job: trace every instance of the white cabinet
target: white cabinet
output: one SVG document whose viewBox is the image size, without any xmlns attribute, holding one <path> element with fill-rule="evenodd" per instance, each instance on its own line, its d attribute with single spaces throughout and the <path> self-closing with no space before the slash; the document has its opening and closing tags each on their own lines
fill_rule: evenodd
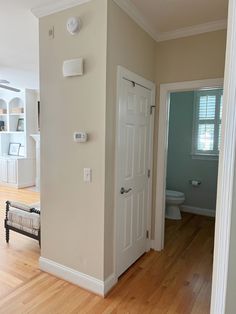
<svg viewBox="0 0 236 314">
<path fill-rule="evenodd" d="M 16 169 L 17 165 L 17 161 L 13 159 L 1 158 L 0 161 L 0 182 L 13 184 L 17 184 L 17 171 Z"/>
<path fill-rule="evenodd" d="M 18 161 L 14 160 L 9 159 L 8 161 L 7 159 L 7 175 L 8 183 L 12 184 L 16 184 L 17 182 L 17 162 Z"/>
<path fill-rule="evenodd" d="M 35 183 L 35 161 L 34 159 L 24 158 L 14 158 L 6 156 L 7 157 L 1 157 L 0 160 L 0 184 L 5 184 L 13 186 L 19 188 L 23 188 L 29 186 L 33 186 Z"/>
<path fill-rule="evenodd" d="M 0 181 L 7 183 L 8 181 L 8 164 L 7 159 L 0 159 Z"/>
</svg>

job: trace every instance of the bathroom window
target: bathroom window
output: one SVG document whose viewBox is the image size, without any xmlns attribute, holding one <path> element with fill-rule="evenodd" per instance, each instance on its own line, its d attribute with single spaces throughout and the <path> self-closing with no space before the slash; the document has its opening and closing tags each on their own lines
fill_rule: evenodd
<svg viewBox="0 0 236 314">
<path fill-rule="evenodd" d="M 193 139 L 192 152 L 193 158 L 209 158 L 216 159 L 218 158 L 221 138 L 221 131 L 222 109 L 223 89 L 217 89 L 213 90 L 196 91 L 195 95 L 194 114 Z"/>
</svg>

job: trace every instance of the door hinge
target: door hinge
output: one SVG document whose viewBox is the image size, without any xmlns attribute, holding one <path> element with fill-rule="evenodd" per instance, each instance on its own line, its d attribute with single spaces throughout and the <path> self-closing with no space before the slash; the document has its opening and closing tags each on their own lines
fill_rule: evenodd
<svg viewBox="0 0 236 314">
<path fill-rule="evenodd" d="M 149 239 L 149 231 L 147 229 L 146 234 L 146 238 Z"/>
<path fill-rule="evenodd" d="M 148 178 L 150 178 L 151 174 L 151 170 L 149 168 L 148 170 Z"/>
<path fill-rule="evenodd" d="M 150 106 L 150 115 L 152 115 L 153 111 L 153 109 L 157 108 L 155 107 L 157 106 Z"/>
</svg>

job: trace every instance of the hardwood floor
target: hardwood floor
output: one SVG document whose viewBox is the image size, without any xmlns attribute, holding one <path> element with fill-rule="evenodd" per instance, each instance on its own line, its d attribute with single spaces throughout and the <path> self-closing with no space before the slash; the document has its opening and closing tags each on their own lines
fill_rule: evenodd
<svg viewBox="0 0 236 314">
<path fill-rule="evenodd" d="M 39 193 L 31 192 L 23 190 L 19 190 L 6 187 L 0 186 L 0 299 L 8 295 L 18 287 L 21 287 L 25 283 L 36 275 L 40 273 L 38 269 L 39 248 L 36 241 L 32 241 L 25 237 L 10 231 L 10 242 L 7 246 L 5 242 L 5 231 L 4 227 L 5 209 L 5 204 L 6 200 L 14 200 L 30 204 L 31 203 L 39 202 Z M 0 308 L 0 313 L 3 313 L 1 307 Z"/>
<path fill-rule="evenodd" d="M 8 187 L 2 186 L 0 184 L 0 209 L 4 209 L 5 211 L 5 202 L 8 200 L 12 200 L 22 202 L 28 204 L 39 202 L 39 193 L 37 192 L 32 191 L 29 189 L 16 189 Z"/>
<path fill-rule="evenodd" d="M 129 313 L 186 314 L 190 313 L 197 314 L 209 314 L 210 300 L 214 229 L 214 220 L 210 218 L 185 214 L 182 221 L 167 221 L 166 232 L 166 246 L 164 251 L 159 253 L 152 251 L 140 258 L 120 279 L 118 284 L 109 294 L 106 299 L 102 298 L 64 281 L 49 275 L 38 270 L 39 247 L 37 242 L 20 235 L 11 233 L 10 245 L 5 245 L 2 223 L 1 224 L 0 255 L 0 313 L 8 314 L 19 313 L 52 314 L 87 313 L 95 314 L 104 313 Z M 29 203 L 36 202 L 39 194 L 23 190 L 17 191 L 0 187 L 0 202 L 8 198 Z M 3 211 L 1 211 L 1 220 L 3 220 Z"/>
</svg>

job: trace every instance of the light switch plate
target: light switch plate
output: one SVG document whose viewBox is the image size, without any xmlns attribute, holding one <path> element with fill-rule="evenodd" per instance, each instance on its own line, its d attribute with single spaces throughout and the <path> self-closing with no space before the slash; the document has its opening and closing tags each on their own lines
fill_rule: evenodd
<svg viewBox="0 0 236 314">
<path fill-rule="evenodd" d="M 92 179 L 92 169 L 90 168 L 84 168 L 84 182 L 89 183 L 91 183 Z"/>
</svg>

